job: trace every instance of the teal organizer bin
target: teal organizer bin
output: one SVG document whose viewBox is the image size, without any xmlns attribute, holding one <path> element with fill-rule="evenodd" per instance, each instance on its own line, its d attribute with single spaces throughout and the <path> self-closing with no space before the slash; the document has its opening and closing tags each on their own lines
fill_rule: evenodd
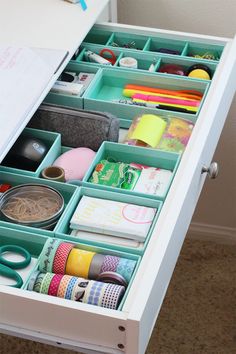
<svg viewBox="0 0 236 354">
<path fill-rule="evenodd" d="M 5 227 L 0 225 L 0 247 L 4 246 L 9 245 L 19 246 L 27 250 L 31 254 L 31 259 L 30 263 L 27 267 L 20 269 L 16 269 L 17 273 L 22 277 L 23 283 L 22 288 L 24 288 L 30 275 L 37 267 L 40 254 L 47 239 L 44 235 L 36 234 L 33 232 L 23 231 Z M 0 275 L 0 283 L 6 285 L 11 285 L 15 284 L 15 281 L 4 277 L 3 279 Z M 14 260 L 19 262 L 19 259 Z M 20 261 L 23 259 L 21 257 Z"/>
<path fill-rule="evenodd" d="M 112 192 L 111 191 L 85 187 L 79 187 L 76 192 L 75 198 L 73 200 L 68 211 L 63 216 L 59 221 L 55 229 L 55 236 L 62 239 L 69 240 L 74 242 L 78 242 L 89 245 L 103 247 L 112 250 L 126 252 L 134 254 L 142 255 L 146 247 L 151 236 L 151 234 L 157 220 L 162 207 L 162 202 L 158 200 L 149 198 L 145 198 L 128 194 Z M 70 220 L 82 196 L 85 196 L 115 201 L 144 206 L 157 209 L 156 213 L 146 238 L 144 243 L 142 243 L 136 247 L 128 247 L 121 245 L 117 244 L 110 244 L 103 242 L 94 241 L 90 241 L 71 235 Z"/>
<path fill-rule="evenodd" d="M 182 55 L 187 44 L 186 42 L 180 40 L 170 39 L 159 37 L 150 37 L 144 48 L 145 51 L 150 51 L 158 53 L 165 54 L 162 50 L 169 50 L 173 51 L 173 55 Z"/>
<path fill-rule="evenodd" d="M 99 28 L 93 27 L 87 35 L 84 40 L 84 42 L 97 44 L 102 45 L 107 45 L 110 39 L 113 34 L 114 33 L 109 30 L 104 30 Z"/>
<path fill-rule="evenodd" d="M 165 199 L 173 179 L 179 164 L 181 158 L 181 154 L 170 152 L 166 152 L 158 150 L 128 145 L 109 142 L 103 142 L 83 180 L 84 185 L 90 187 L 99 189 L 119 192 L 125 194 L 129 194 L 141 197 L 151 198 L 158 199 L 164 201 Z M 104 159 L 114 162 L 118 162 L 131 163 L 142 164 L 150 167 L 154 167 L 163 169 L 173 172 L 171 177 L 166 185 L 165 191 L 161 193 L 156 195 L 137 192 L 133 190 L 128 190 L 120 188 L 107 186 L 90 182 L 89 180 L 97 164 Z"/>
<path fill-rule="evenodd" d="M 121 32 L 114 32 L 107 43 L 107 45 L 112 46 L 115 48 L 118 47 L 125 48 L 129 49 L 142 50 L 144 49 L 149 37 L 144 35 L 139 35 Z"/>
<path fill-rule="evenodd" d="M 72 107 L 79 109 L 83 109 L 83 100 L 84 92 L 81 96 L 65 95 L 67 94 L 55 93 L 50 91 L 44 100 L 44 103 L 56 104 L 61 106 L 65 106 Z M 81 73 L 79 72 L 84 72 L 96 75 L 99 69 L 99 66 L 92 66 L 88 64 L 80 63 L 75 62 L 77 61 L 70 61 L 68 65 L 64 71 L 69 72 L 73 72 L 77 74 Z M 95 79 L 95 76 L 92 81 L 90 83 L 88 87 L 92 84 Z"/>
<path fill-rule="evenodd" d="M 109 249 L 102 247 L 90 245 L 86 245 L 82 243 L 78 242 L 78 240 L 74 242 L 73 242 L 75 247 L 80 249 L 83 250 L 93 252 L 104 255 L 109 255 L 123 258 L 137 262 L 136 263 L 136 264 L 133 272 L 128 283 L 128 285 L 117 310 L 121 310 L 123 306 L 125 300 L 127 296 L 129 290 L 131 286 L 136 273 L 141 260 L 141 257 L 137 255 Z M 38 261 L 34 269 L 34 270 L 38 270 L 38 265 L 40 261 L 40 253 L 38 257 Z M 27 286 L 29 282 L 29 277 L 24 284 L 23 288 L 27 289 Z M 56 239 L 58 239 L 62 242 L 68 242 L 68 240 L 59 238 Z M 46 238 L 44 238 L 44 243 L 46 242 Z M 37 241 L 42 243 L 42 240 Z M 92 280 L 97 280 L 95 279 L 89 279 Z"/>
<path fill-rule="evenodd" d="M 109 49 L 106 47 L 105 47 L 97 45 L 85 43 L 84 42 L 81 46 L 81 51 L 79 55 L 77 56 L 76 61 L 76 62 L 81 63 L 85 63 L 85 64 L 90 66 L 91 65 L 101 67 L 105 66 L 103 65 L 105 64 L 100 64 L 95 62 L 91 62 L 87 60 L 85 53 L 86 50 L 92 51 L 94 53 L 105 58 L 106 59 L 108 59 L 112 57 L 110 53 L 106 52 L 100 54 L 101 51 L 105 49 Z M 110 66 L 114 66 L 113 67 L 118 65 L 119 59 L 121 55 L 121 51 L 118 49 L 114 48 L 108 48 L 110 49 L 111 49 L 115 56 L 114 61 L 115 59 L 115 63 Z"/>
<path fill-rule="evenodd" d="M 32 171 L 24 169 L 15 168 L 2 165 L 0 165 L 0 172 L 7 172 L 24 175 L 32 177 L 38 177 L 43 169 L 48 166 L 51 165 L 58 155 L 60 151 L 61 147 L 61 135 L 57 133 L 40 130 L 31 128 L 25 128 L 22 133 L 22 136 L 36 138 L 42 141 L 48 148 L 47 154 L 46 155 L 36 170 Z"/>
<path fill-rule="evenodd" d="M 61 215 L 58 222 L 59 222 L 69 210 L 70 204 L 75 196 L 75 192 L 77 187 L 69 184 L 51 181 L 40 178 L 31 177 L 23 175 L 10 173 L 6 172 L 0 172 L 0 184 L 9 184 L 13 187 L 18 185 L 27 184 L 35 184 L 46 185 L 51 187 L 57 190 L 63 196 L 64 200 L 64 210 Z M 25 231 L 43 235 L 50 237 L 53 237 L 55 232 L 55 227 L 53 230 L 49 230 L 27 226 L 10 222 L 3 220 L 0 216 L 0 226 L 3 226 L 19 230 L 23 230 Z"/>
<path fill-rule="evenodd" d="M 188 43 L 183 53 L 184 56 L 193 57 L 195 57 L 198 61 L 199 59 L 201 60 L 209 62 L 210 61 L 214 61 L 218 62 L 220 58 L 223 51 L 224 47 L 219 45 L 206 43 L 194 42 L 188 42 Z"/>
<path fill-rule="evenodd" d="M 130 121 L 135 117 L 135 111 L 141 113 L 144 109 L 150 112 L 155 110 L 156 114 L 161 113 L 165 114 L 172 113 L 172 114 L 181 113 L 176 110 L 174 111 L 144 107 L 120 103 L 120 100 L 130 100 L 130 98 L 123 96 L 123 88 L 128 84 L 139 85 L 156 88 L 171 90 L 196 90 L 202 93 L 203 97 L 197 112 L 181 112 L 182 117 L 188 120 L 190 115 L 197 117 L 209 86 L 208 82 L 204 80 L 197 80 L 184 77 L 169 77 L 169 75 L 147 73 L 145 74 L 140 72 L 122 69 L 104 68 L 100 70 L 94 83 L 87 91 L 84 96 L 84 108 L 87 109 L 103 111 L 109 112 L 114 114 L 118 117 L 123 119 L 124 115 L 129 116 L 130 111 Z"/>
</svg>

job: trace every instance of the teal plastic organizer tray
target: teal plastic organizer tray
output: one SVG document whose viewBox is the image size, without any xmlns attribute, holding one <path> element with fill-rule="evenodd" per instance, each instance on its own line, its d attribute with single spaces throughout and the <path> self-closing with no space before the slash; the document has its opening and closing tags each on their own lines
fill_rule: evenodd
<svg viewBox="0 0 236 354">
<path fill-rule="evenodd" d="M 70 184 L 51 181 L 40 178 L 30 177 L 24 175 L 8 173 L 9 172 L 0 172 L 0 184 L 9 184 L 13 187 L 15 186 L 27 184 L 33 184 L 46 185 L 51 187 L 55 189 L 63 196 L 64 200 L 64 209 L 59 219 L 64 217 L 63 216 L 67 213 L 69 206 L 75 195 L 76 186 L 70 185 Z M 53 237 L 55 228 L 52 230 L 43 229 L 19 224 L 20 223 L 16 223 L 5 221 L 1 215 L 0 220 L 0 225 L 3 226 L 27 231 L 32 232 L 36 234 L 42 234 L 46 236 Z"/>
<path fill-rule="evenodd" d="M 73 200 L 68 211 L 63 216 L 58 223 L 55 229 L 55 233 L 56 237 L 61 238 L 75 242 L 78 241 L 84 244 L 99 246 L 118 251 L 122 251 L 130 253 L 142 255 L 146 247 L 151 236 L 152 231 L 158 218 L 162 205 L 161 201 L 149 198 L 145 198 L 126 194 L 113 192 L 105 190 L 101 190 L 94 188 L 83 187 L 79 187 L 76 192 L 76 196 Z M 128 240 L 128 242 L 122 238 L 122 242 L 116 240 L 118 239 L 110 236 L 108 240 L 97 241 L 96 236 L 96 231 L 92 232 L 92 237 L 95 233 L 95 239 L 94 236 L 92 241 L 87 232 L 83 233 L 82 235 L 78 236 L 71 234 L 72 230 L 70 227 L 70 221 L 77 207 L 79 202 L 83 196 L 126 203 L 140 206 L 149 207 L 155 209 L 155 215 L 151 224 L 147 235 L 144 242 L 139 242 L 132 240 Z M 135 228 L 134 231 L 135 234 Z"/>
<path fill-rule="evenodd" d="M 134 117 L 136 112 L 152 111 L 156 110 L 156 114 L 161 113 L 180 113 L 183 118 L 189 119 L 189 116 L 197 117 L 200 110 L 209 86 L 208 82 L 204 80 L 193 80 L 189 78 L 170 77 L 169 75 L 157 74 L 154 75 L 150 73 L 145 74 L 141 72 L 133 71 L 122 69 L 103 68 L 98 73 L 96 79 L 93 84 L 87 91 L 84 96 L 84 108 L 109 112 L 115 114 L 117 117 L 128 120 L 129 116 L 131 121 Z M 163 109 L 163 104 L 155 106 L 158 108 L 142 107 L 125 103 L 122 102 L 126 101 L 130 102 L 131 98 L 123 95 L 123 90 L 126 85 L 131 85 L 136 85 L 175 91 L 190 90 L 196 90 L 202 94 L 203 94 L 199 107 L 196 108 L 197 112 L 187 110 L 177 109 L 172 107 Z"/>
<path fill-rule="evenodd" d="M 9 167 L 4 165 L 4 159 L 0 167 L 0 171 L 7 172 L 35 177 L 38 177 L 43 169 L 44 168 L 52 164 L 60 152 L 61 146 L 61 135 L 57 133 L 51 132 L 30 128 L 25 128 L 22 133 L 20 137 L 24 137 L 28 138 L 37 139 L 47 146 L 47 153 L 41 162 L 38 166 L 34 171 L 28 170 L 26 165 L 26 169 L 20 168 Z M 36 146 L 35 148 L 37 151 L 37 141 L 35 141 Z M 17 156 L 15 158 L 17 161 Z M 25 156 L 28 157 L 28 155 Z"/>
<path fill-rule="evenodd" d="M 25 285 L 30 275 L 35 269 L 38 263 L 38 259 L 43 248 L 45 242 L 47 238 L 42 235 L 31 232 L 23 231 L 10 228 L 2 226 L 0 226 L 0 247 L 8 245 L 18 246 L 23 248 L 27 250 L 30 254 L 31 260 L 28 266 L 21 269 L 16 269 L 23 281 L 22 289 Z M 7 285 L 14 285 L 15 281 L 9 278 L 3 277 L 0 274 L 0 284 Z M 22 260 L 21 256 L 15 255 L 16 259 L 14 258 L 12 259 L 13 254 L 10 260 L 18 262 Z M 4 255 L 4 258 L 8 257 Z"/>
<path fill-rule="evenodd" d="M 46 97 L 44 101 L 46 103 L 56 104 L 61 106 L 65 106 L 77 108 L 83 108 L 83 98 L 84 94 L 83 92 L 81 96 L 76 96 L 67 94 L 57 93 L 50 91 L 48 95 Z M 95 79 L 96 74 L 99 69 L 99 66 L 92 66 L 88 64 L 88 65 L 84 63 L 78 63 L 75 61 L 70 61 L 66 68 L 63 72 L 71 72 L 76 74 L 77 75 L 80 73 L 86 73 L 93 74 L 95 75 L 90 83 L 88 87 L 92 84 Z"/>
<path fill-rule="evenodd" d="M 103 142 L 83 180 L 84 185 L 94 188 L 103 189 L 113 191 L 120 193 L 135 195 L 141 197 L 152 198 L 161 200 L 165 200 L 167 194 L 179 164 L 181 155 L 177 153 L 160 151 L 146 148 L 127 145 L 109 142 Z M 89 181 L 96 167 L 100 162 L 102 160 L 107 160 L 111 162 L 121 162 L 129 164 L 132 163 L 145 166 L 159 168 L 165 170 L 162 181 L 162 176 L 158 183 L 156 181 L 156 187 L 151 188 L 152 183 L 154 183 L 153 178 L 155 178 L 151 172 L 149 176 L 151 178 L 145 181 L 149 184 L 150 193 L 155 190 L 156 194 L 148 194 L 147 189 L 142 192 L 136 192 L 134 186 L 134 190 L 129 190 L 121 188 L 104 185 L 103 184 L 93 183 Z M 109 169 L 106 174 L 109 178 L 111 172 Z M 112 173 L 116 175 L 117 171 Z M 139 184 L 139 190 L 142 188 Z"/>
</svg>

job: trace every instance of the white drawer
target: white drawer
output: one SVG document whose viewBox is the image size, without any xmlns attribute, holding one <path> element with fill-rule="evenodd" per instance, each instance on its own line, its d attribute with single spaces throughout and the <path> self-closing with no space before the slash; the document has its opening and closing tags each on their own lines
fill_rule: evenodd
<svg viewBox="0 0 236 354">
<path fill-rule="evenodd" d="M 137 27 L 118 25 L 102 24 L 101 28 L 117 32 L 124 32 L 133 34 L 158 35 L 174 39 L 185 41 L 219 44 L 225 47 L 199 115 L 192 135 L 179 166 L 155 227 L 121 311 L 116 311 L 74 302 L 17 289 L 1 286 L 1 325 L 3 332 L 10 333 L 57 345 L 72 348 L 85 352 L 143 354 L 147 345 L 164 297 L 201 190 L 205 179 L 206 175 L 201 173 L 203 166 L 209 166 L 235 91 L 236 73 L 235 61 L 236 57 L 236 41 L 213 37 Z"/>
</svg>

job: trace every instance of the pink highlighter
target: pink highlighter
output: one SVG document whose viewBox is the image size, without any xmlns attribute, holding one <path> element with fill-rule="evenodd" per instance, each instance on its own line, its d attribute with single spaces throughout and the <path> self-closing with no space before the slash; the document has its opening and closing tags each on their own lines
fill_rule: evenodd
<svg viewBox="0 0 236 354">
<path fill-rule="evenodd" d="M 134 99 L 139 99 L 145 101 L 150 101 L 158 103 L 162 103 L 175 104 L 181 105 L 194 107 L 198 107 L 200 103 L 201 102 L 199 102 L 195 100 L 187 100 L 175 98 L 171 98 L 160 96 L 147 95 L 140 93 L 136 93 L 132 95 L 133 100 Z"/>
</svg>

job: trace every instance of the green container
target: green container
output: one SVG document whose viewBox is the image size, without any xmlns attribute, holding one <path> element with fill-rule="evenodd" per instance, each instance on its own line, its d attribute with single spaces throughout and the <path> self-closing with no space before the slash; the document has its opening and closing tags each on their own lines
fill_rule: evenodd
<svg viewBox="0 0 236 354">
<path fill-rule="evenodd" d="M 22 136 L 36 138 L 40 140 L 47 146 L 48 150 L 46 155 L 38 167 L 35 171 L 32 171 L 24 169 L 19 169 L 2 165 L 0 165 L 0 173 L 3 172 L 7 172 L 24 175 L 34 177 L 38 177 L 43 169 L 48 166 L 51 165 L 56 158 L 60 152 L 61 146 L 61 135 L 58 133 L 51 132 L 30 128 L 25 128 L 22 133 Z"/>
<path fill-rule="evenodd" d="M 46 97 L 44 101 L 44 103 L 57 104 L 57 105 L 75 108 L 83 109 L 83 97 L 84 93 L 80 96 L 76 96 L 57 93 L 52 92 L 50 91 Z M 81 63 L 74 61 L 70 61 L 68 65 L 64 71 L 69 72 L 76 72 L 74 73 L 78 74 L 81 72 L 91 73 L 96 75 L 97 71 L 98 73 L 99 67 L 97 66 L 93 66 L 82 63 Z M 89 85 L 93 84 L 93 80 L 95 80 L 95 76 L 92 81 Z"/>
<path fill-rule="evenodd" d="M 167 194 L 173 179 L 178 167 L 181 157 L 181 155 L 177 153 L 160 151 L 161 150 L 140 147 L 128 145 L 109 142 L 103 142 L 83 180 L 85 186 L 104 190 L 115 191 L 120 193 L 133 195 L 141 197 L 152 198 L 161 200 L 165 200 Z M 162 194 L 156 195 L 137 192 L 133 190 L 129 190 L 97 184 L 88 181 L 91 176 L 97 164 L 104 159 L 116 162 L 133 163 L 142 164 L 151 167 L 159 168 L 167 170 L 172 172 L 172 175 L 166 187 L 166 191 Z"/>
<path fill-rule="evenodd" d="M 162 49 L 163 50 L 170 50 L 175 52 L 177 53 L 172 55 L 181 55 L 183 52 L 187 43 L 183 41 L 179 40 L 163 38 L 159 37 L 161 38 L 152 37 L 147 43 L 145 47 L 144 48 L 145 51 L 149 51 L 156 52 L 159 54 L 169 54 L 167 53 L 163 53 Z"/>
<path fill-rule="evenodd" d="M 201 60 L 206 61 L 208 62 L 213 60 L 214 61 L 218 62 L 220 58 L 224 48 L 223 46 L 213 44 L 205 43 L 193 42 L 189 42 L 184 51 L 182 55 L 190 57 L 196 56 L 197 60 Z M 207 59 L 207 55 L 211 55 L 214 57 L 211 59 Z M 200 57 L 204 56 L 206 58 L 205 59 Z"/>
<path fill-rule="evenodd" d="M 73 200 L 67 213 L 62 216 L 64 217 L 60 219 L 55 229 L 55 233 L 56 237 L 61 238 L 75 242 L 79 241 L 84 244 L 96 246 L 104 247 L 110 250 L 120 251 L 129 253 L 142 255 L 146 247 L 151 236 L 152 231 L 158 218 L 162 205 L 161 201 L 149 198 L 145 198 L 128 194 L 120 193 L 113 192 L 94 188 L 81 187 L 77 189 L 75 198 Z M 139 248 L 125 247 L 121 245 L 111 245 L 101 242 L 94 242 L 89 241 L 70 235 L 71 231 L 69 227 L 70 220 L 79 202 L 83 195 L 91 197 L 104 199 L 111 200 L 144 206 L 158 209 L 147 236 L 143 246 L 143 248 Z"/>
<path fill-rule="evenodd" d="M 143 50 L 149 38 L 148 36 L 142 35 L 138 35 L 131 33 L 114 32 L 107 43 L 107 45 L 112 46 L 115 48 L 118 47 L 139 50 Z"/>
<path fill-rule="evenodd" d="M 70 204 L 74 197 L 75 196 L 76 186 L 71 185 L 66 183 L 56 182 L 34 177 L 30 177 L 18 174 L 14 174 L 6 172 L 0 172 L 0 184 L 10 184 L 12 187 L 24 184 L 35 184 L 46 185 L 51 187 L 57 190 L 63 196 L 65 205 L 64 210 L 58 221 L 58 223 L 62 217 L 66 214 Z M 2 219 L 0 219 L 0 225 L 3 226 L 12 228 L 26 231 L 51 237 L 53 237 L 55 228 L 52 230 L 40 229 L 13 223 L 5 221 Z"/>
<path fill-rule="evenodd" d="M 94 26 L 87 35 L 84 40 L 84 42 L 92 43 L 96 44 L 105 45 L 109 42 L 109 40 L 113 33 L 111 31 L 107 30 L 100 29 L 95 26 Z"/>
<path fill-rule="evenodd" d="M 77 56 L 76 61 L 76 62 L 81 63 L 88 65 L 91 65 L 97 67 L 102 67 L 105 65 L 94 62 L 91 62 L 87 60 L 85 53 L 86 50 L 92 51 L 94 53 L 105 58 L 105 59 L 109 59 L 112 58 L 112 55 L 108 52 L 101 53 L 102 50 L 109 49 L 113 52 L 116 58 L 116 60 L 112 67 L 114 67 L 117 65 L 121 56 L 121 50 L 116 48 L 108 47 L 97 45 L 85 43 L 82 43 L 81 47 L 80 48 L 82 49 L 79 55 Z"/>
<path fill-rule="evenodd" d="M 19 246 L 25 249 L 29 252 L 31 256 L 31 260 L 30 264 L 26 267 L 22 269 L 16 270 L 22 278 L 23 282 L 22 288 L 25 288 L 25 286 L 31 273 L 37 268 L 38 263 L 38 259 L 45 243 L 47 239 L 44 235 L 36 234 L 32 232 L 22 231 L 6 227 L 0 225 L 0 246 L 10 245 Z M 16 283 L 12 280 L 4 279 L 4 285 L 8 285 Z"/>
</svg>

